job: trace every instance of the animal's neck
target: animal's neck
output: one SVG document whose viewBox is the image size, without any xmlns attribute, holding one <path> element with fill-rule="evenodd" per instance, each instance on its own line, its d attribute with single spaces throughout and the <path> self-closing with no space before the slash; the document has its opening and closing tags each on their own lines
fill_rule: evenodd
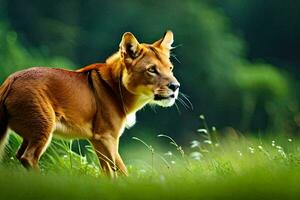
<svg viewBox="0 0 300 200">
<path fill-rule="evenodd" d="M 121 62 L 120 56 L 117 53 L 107 60 L 105 66 L 99 69 L 102 78 L 109 84 L 114 91 L 115 93 L 118 97 L 120 101 L 121 106 L 127 116 L 128 115 L 133 114 L 146 105 L 149 101 L 150 100 L 142 96 L 136 95 L 127 90 L 124 86 L 122 82 L 122 77 L 125 69 L 125 65 Z"/>
</svg>

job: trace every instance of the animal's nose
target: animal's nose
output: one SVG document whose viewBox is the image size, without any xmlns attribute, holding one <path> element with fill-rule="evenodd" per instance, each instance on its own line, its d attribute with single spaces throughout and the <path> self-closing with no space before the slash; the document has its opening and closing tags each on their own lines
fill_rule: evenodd
<svg viewBox="0 0 300 200">
<path fill-rule="evenodd" d="M 176 88 L 177 90 L 180 86 L 180 84 L 176 82 L 171 82 L 170 84 L 169 82 L 168 88 L 172 90 L 172 91 L 176 91 Z"/>
</svg>

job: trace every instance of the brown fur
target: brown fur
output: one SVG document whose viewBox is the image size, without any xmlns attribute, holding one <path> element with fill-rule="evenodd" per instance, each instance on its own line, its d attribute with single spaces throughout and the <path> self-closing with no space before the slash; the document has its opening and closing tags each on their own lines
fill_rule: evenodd
<svg viewBox="0 0 300 200">
<path fill-rule="evenodd" d="M 8 126 L 23 138 L 23 142 L 17 153 L 17 157 L 25 167 L 38 168 L 38 160 L 47 147 L 53 135 L 59 135 L 69 138 L 84 138 L 90 140 L 96 151 L 103 169 L 109 176 L 114 176 L 116 168 L 127 176 L 127 169 L 118 152 L 119 138 L 123 131 L 127 118 L 148 103 L 155 103 L 154 96 L 169 98 L 173 93 L 168 87 L 169 82 L 178 83 L 171 71 L 172 65 L 169 59 L 171 45 L 173 41 L 173 34 L 169 31 L 162 39 L 151 45 L 138 43 L 135 37 L 130 33 L 125 33 L 120 44 L 120 50 L 104 63 L 96 63 L 75 71 L 38 67 L 18 72 L 10 76 L 0 88 L 0 142 L 4 140 Z M 155 74 L 149 69 L 154 64 L 160 74 Z"/>
</svg>

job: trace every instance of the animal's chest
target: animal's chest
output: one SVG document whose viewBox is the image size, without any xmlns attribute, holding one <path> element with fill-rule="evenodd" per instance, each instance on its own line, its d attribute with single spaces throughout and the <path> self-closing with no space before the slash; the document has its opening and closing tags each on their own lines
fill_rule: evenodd
<svg viewBox="0 0 300 200">
<path fill-rule="evenodd" d="M 136 117 L 135 113 L 133 113 L 128 115 L 127 115 L 126 119 L 126 123 L 125 124 L 126 128 L 130 128 L 135 125 L 136 121 Z"/>
<path fill-rule="evenodd" d="M 82 139 L 88 139 L 93 138 L 93 136 L 92 123 L 88 123 L 84 125 L 75 125 L 67 123 L 63 123 L 58 121 L 55 126 L 54 135 L 69 139 L 81 138 Z M 136 122 L 136 118 L 135 113 L 127 116 L 125 121 L 124 122 L 120 127 L 119 131 L 116 133 L 119 137 L 124 131 L 125 127 L 127 128 L 131 128 L 135 123 Z"/>
</svg>

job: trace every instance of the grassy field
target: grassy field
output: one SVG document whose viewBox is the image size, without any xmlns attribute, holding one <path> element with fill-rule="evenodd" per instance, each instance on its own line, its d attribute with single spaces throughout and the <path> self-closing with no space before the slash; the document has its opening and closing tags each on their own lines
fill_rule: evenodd
<svg viewBox="0 0 300 200">
<path fill-rule="evenodd" d="M 159 135 L 158 139 L 164 141 L 164 145 L 148 144 L 139 138 L 132 138 L 136 145 L 134 148 L 128 148 L 126 160 L 130 173 L 130 177 L 120 177 L 114 181 L 103 176 L 98 167 L 98 161 L 91 147 L 87 144 L 83 149 L 77 141 L 67 142 L 60 140 L 54 140 L 41 160 L 41 173 L 30 172 L 22 168 L 14 156 L 20 139 L 14 135 L 10 137 L 10 142 L 6 149 L 6 155 L 4 161 L 0 166 L 0 199 L 300 199 L 300 141 L 294 138 L 279 136 L 272 138 L 248 138 L 241 136 L 218 139 L 213 128 L 210 132 L 207 127 L 199 130 L 199 138 L 191 142 L 190 146 L 183 148 L 172 139 L 164 135 Z"/>
</svg>

